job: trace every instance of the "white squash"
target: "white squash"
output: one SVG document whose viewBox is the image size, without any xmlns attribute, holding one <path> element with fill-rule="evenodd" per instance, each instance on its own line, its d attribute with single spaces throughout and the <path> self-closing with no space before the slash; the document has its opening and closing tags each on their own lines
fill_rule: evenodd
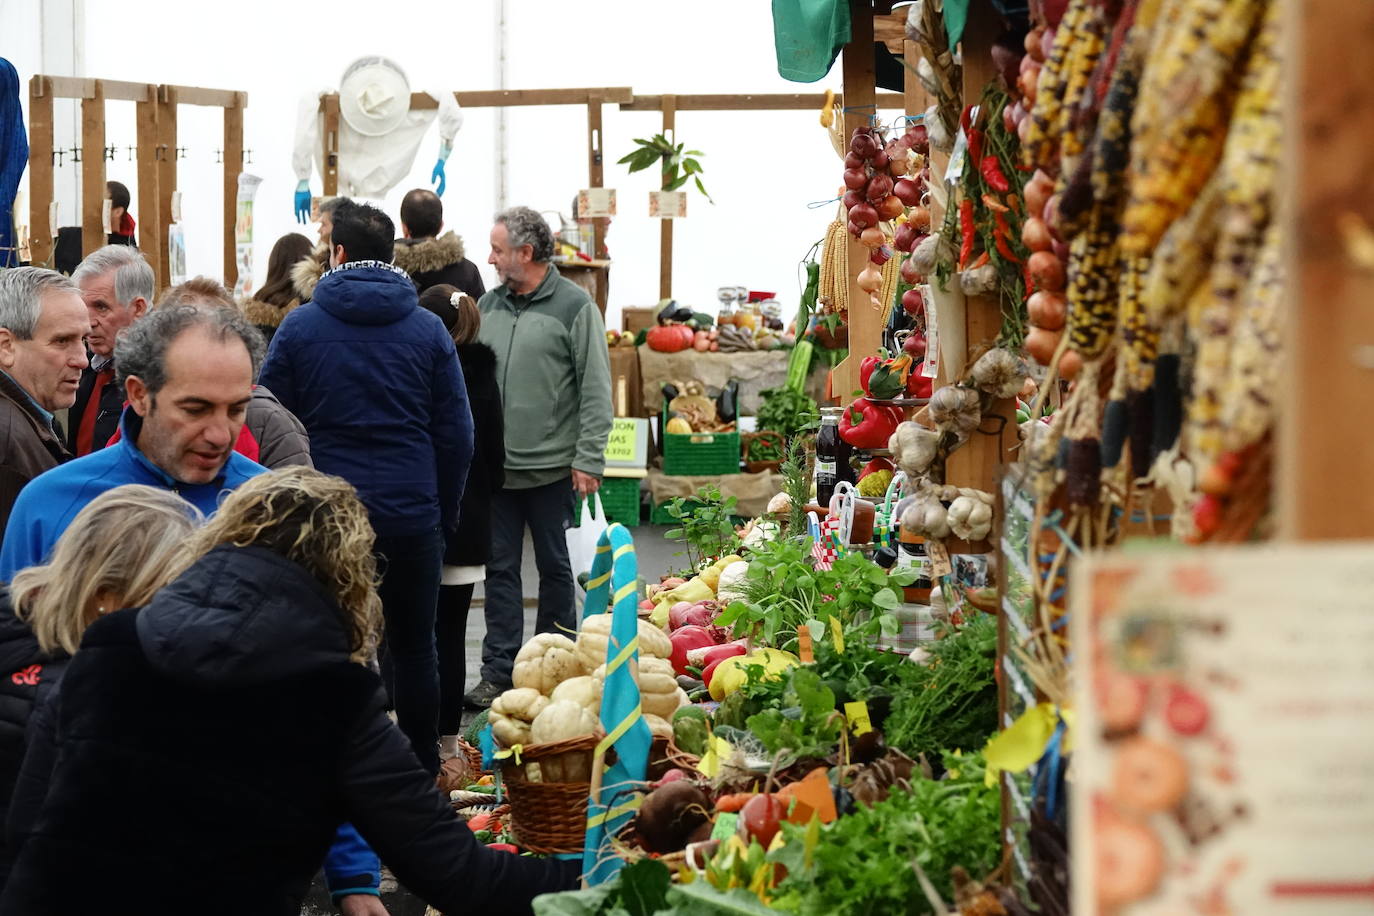
<svg viewBox="0 0 1374 916">
<path fill-rule="evenodd" d="M 744 599 L 743 585 L 748 571 L 749 562 L 741 560 L 730 564 L 721 572 L 717 586 L 717 599 L 722 607 L 727 606 L 731 601 Z"/>
<path fill-rule="evenodd" d="M 654 738 L 665 738 L 671 740 L 673 737 L 673 729 L 670 723 L 666 720 L 656 715 L 646 713 L 643 717 L 650 730 L 651 734 Z"/>
<path fill-rule="evenodd" d="M 640 656 L 638 669 L 642 712 L 670 720 L 674 712 L 681 706 L 690 702 L 685 692 L 677 684 L 671 663 L 664 659 Z M 605 666 L 601 665 L 593 672 L 592 677 L 604 683 Z"/>
<path fill-rule="evenodd" d="M 612 613 L 594 615 L 585 620 L 576 642 L 576 651 L 586 671 L 590 671 L 607 662 L 607 651 L 612 623 Z M 672 656 L 672 645 L 664 631 L 645 620 L 638 620 L 638 646 L 640 657 L 650 656 L 666 659 Z"/>
<path fill-rule="evenodd" d="M 565 680 L 585 674 L 585 669 L 577 653 L 575 643 L 566 636 L 556 633 L 541 633 L 529 640 L 520 650 L 515 659 L 512 679 L 514 686 L 532 688 L 546 696 L 550 695 L 555 687 Z"/>
<path fill-rule="evenodd" d="M 598 718 L 585 708 L 569 699 L 549 703 L 540 713 L 531 726 L 531 736 L 534 744 L 543 744 L 597 733 L 599 726 Z M 588 751 L 543 758 L 539 761 L 543 782 L 585 782 L 589 780 L 592 752 Z"/>
<path fill-rule="evenodd" d="M 602 681 L 588 675 L 583 675 L 564 681 L 555 688 L 550 697 L 551 702 L 571 701 L 595 714 L 599 714 L 602 690 Z"/>
<path fill-rule="evenodd" d="M 511 688 L 495 698 L 489 711 L 489 720 L 495 740 L 504 747 L 531 743 L 530 725 L 549 703 L 548 699 L 532 688 Z"/>
</svg>

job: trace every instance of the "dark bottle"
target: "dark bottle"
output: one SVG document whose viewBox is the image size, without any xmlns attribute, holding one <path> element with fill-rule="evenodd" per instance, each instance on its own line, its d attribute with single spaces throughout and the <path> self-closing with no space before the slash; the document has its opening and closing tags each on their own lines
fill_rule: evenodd
<svg viewBox="0 0 1374 916">
<path fill-rule="evenodd" d="M 841 450 L 845 445 L 839 435 L 838 427 L 840 408 L 822 408 L 820 426 L 816 438 L 814 476 L 816 488 L 816 502 L 823 510 L 827 510 L 837 482 L 841 479 L 838 475 L 838 470 L 842 457 Z"/>
</svg>

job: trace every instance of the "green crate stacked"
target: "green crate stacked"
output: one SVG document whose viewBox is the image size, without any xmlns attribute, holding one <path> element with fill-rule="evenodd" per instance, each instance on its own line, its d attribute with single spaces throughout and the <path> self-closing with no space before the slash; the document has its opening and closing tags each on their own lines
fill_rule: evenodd
<svg viewBox="0 0 1374 916">
<path fill-rule="evenodd" d="M 640 479 L 606 476 L 603 481 L 599 493 L 604 511 L 608 520 L 630 527 L 637 527 L 641 522 Z"/>
</svg>

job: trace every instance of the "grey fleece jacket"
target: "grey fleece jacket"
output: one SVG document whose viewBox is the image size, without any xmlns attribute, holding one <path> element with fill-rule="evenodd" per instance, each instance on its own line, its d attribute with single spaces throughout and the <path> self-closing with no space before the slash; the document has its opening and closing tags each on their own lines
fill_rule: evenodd
<svg viewBox="0 0 1374 916">
<path fill-rule="evenodd" d="M 600 477 L 604 469 L 604 453 L 612 422 L 610 371 L 604 324 L 596 305 L 584 290 L 562 276 L 551 263 L 543 282 L 530 295 L 517 295 L 503 284 L 485 293 L 479 302 L 482 319 L 479 340 L 492 348 L 497 357 L 497 377 L 504 407 L 507 489 L 522 489 L 550 483 L 574 469 Z"/>
</svg>

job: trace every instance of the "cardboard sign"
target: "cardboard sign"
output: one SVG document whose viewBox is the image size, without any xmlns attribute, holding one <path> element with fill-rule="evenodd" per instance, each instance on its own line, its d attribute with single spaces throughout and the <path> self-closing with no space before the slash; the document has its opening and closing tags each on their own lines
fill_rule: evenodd
<svg viewBox="0 0 1374 916">
<path fill-rule="evenodd" d="M 179 190 L 173 191 L 171 199 L 171 218 L 173 222 L 179 222 L 182 218 L 182 196 Z"/>
<path fill-rule="evenodd" d="M 1374 741 L 1374 550 L 1367 544 L 1242 547 L 1093 557 L 1072 569 L 1075 712 L 1071 823 L 1074 913 L 1110 912 L 1117 916 L 1229 913 L 1304 916 L 1367 913 L 1374 909 L 1374 863 L 1367 844 L 1374 831 Z"/>
<path fill-rule="evenodd" d="M 648 431 L 648 420 L 641 418 L 618 417 L 613 419 L 612 429 L 608 438 L 604 456 L 607 467 L 628 467 L 641 468 L 645 466 L 647 461 Z"/>
<path fill-rule="evenodd" d="M 685 218 L 687 214 L 687 196 L 684 192 L 674 191 L 649 191 L 649 214 L 650 218 L 670 219 Z"/>
<path fill-rule="evenodd" d="M 107 197 L 102 203 L 102 230 L 107 235 L 112 233 L 112 201 Z"/>
<path fill-rule="evenodd" d="M 599 218 L 612 217 L 616 215 L 616 193 L 615 189 L 599 188 L 591 188 L 579 191 L 577 215 L 579 219 Z"/>
</svg>

